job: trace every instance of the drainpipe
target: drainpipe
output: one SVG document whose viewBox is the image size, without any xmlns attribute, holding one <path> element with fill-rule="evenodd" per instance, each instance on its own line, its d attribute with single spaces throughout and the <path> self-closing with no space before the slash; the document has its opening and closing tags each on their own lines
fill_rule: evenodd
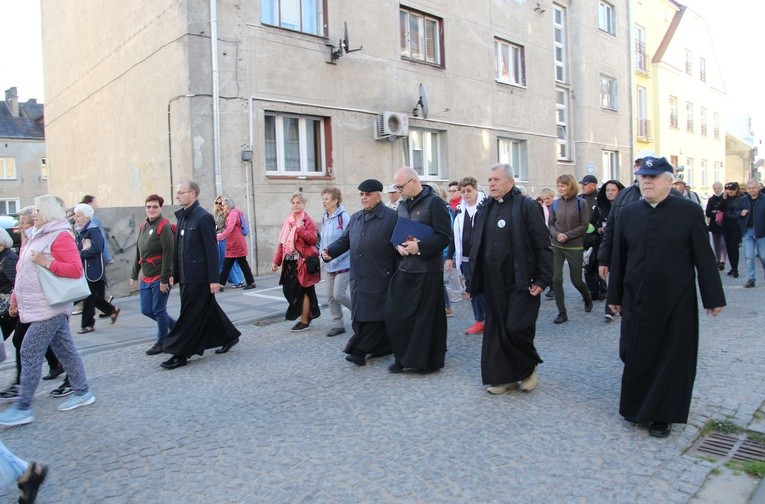
<svg viewBox="0 0 765 504">
<path fill-rule="evenodd" d="M 255 275 L 259 275 L 259 264 L 257 242 L 257 224 L 255 210 L 255 204 L 254 200 L 255 194 L 254 188 L 250 181 L 250 175 L 252 168 L 252 160 L 244 162 L 245 166 L 246 182 L 245 186 L 248 197 L 247 210 L 250 216 L 249 250 L 253 252 L 255 268 Z M 254 134 L 253 127 L 253 103 L 251 94 L 248 98 L 248 138 L 250 153 L 253 149 Z"/>
<path fill-rule="evenodd" d="M 213 125 L 213 145 L 214 149 L 213 170 L 214 170 L 216 194 L 222 194 L 222 183 L 220 167 L 220 113 L 219 82 L 218 47 L 217 40 L 218 36 L 217 31 L 217 0 L 210 0 L 211 47 L 212 87 Z"/>
</svg>

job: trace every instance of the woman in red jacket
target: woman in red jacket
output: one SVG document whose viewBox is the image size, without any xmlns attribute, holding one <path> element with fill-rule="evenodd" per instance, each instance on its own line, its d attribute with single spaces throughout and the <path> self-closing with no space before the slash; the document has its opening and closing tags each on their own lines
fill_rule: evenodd
<svg viewBox="0 0 765 504">
<path fill-rule="evenodd" d="M 318 256 L 317 244 L 318 240 L 318 229 L 315 223 L 305 211 L 305 196 L 301 193 L 293 193 L 290 198 L 292 210 L 284 222 L 279 237 L 279 242 L 275 253 L 271 270 L 275 273 L 281 265 L 282 269 L 279 283 L 283 286 L 284 295 L 289 304 L 285 318 L 289 320 L 294 320 L 300 317 L 298 322 L 291 330 L 296 332 L 308 329 L 311 319 L 319 317 L 320 313 L 319 306 L 315 291 L 314 285 L 320 281 L 320 270 L 313 274 L 309 273 L 306 264 L 306 259 L 310 256 Z"/>
<path fill-rule="evenodd" d="M 226 240 L 225 256 L 223 267 L 219 280 L 222 289 L 224 287 L 235 261 L 240 266 L 246 282 L 245 291 L 256 287 L 254 278 L 246 258 L 247 254 L 247 246 L 242 227 L 242 212 L 235 208 L 233 200 L 227 197 L 222 198 L 222 208 L 226 215 L 226 221 L 225 228 L 217 234 L 217 242 Z"/>
</svg>

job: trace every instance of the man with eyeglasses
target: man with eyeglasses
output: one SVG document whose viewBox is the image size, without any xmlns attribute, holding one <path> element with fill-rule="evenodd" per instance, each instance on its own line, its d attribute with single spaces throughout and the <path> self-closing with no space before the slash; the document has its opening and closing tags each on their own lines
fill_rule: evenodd
<svg viewBox="0 0 765 504">
<path fill-rule="evenodd" d="M 426 375 L 443 367 L 446 348 L 446 333 L 447 329 L 443 281 L 444 250 L 452 239 L 451 219 L 446 204 L 431 187 L 422 185 L 416 171 L 410 167 L 402 167 L 394 174 L 394 184 L 402 196 L 398 209 L 398 217 L 408 219 L 432 228 L 432 235 L 419 239 L 412 237 L 401 243 L 394 243 L 401 258 L 399 269 L 393 276 L 388 294 L 385 319 L 396 361 L 388 367 L 390 372 L 397 373 L 409 368 Z"/>
<path fill-rule="evenodd" d="M 192 181 L 184 181 L 177 186 L 176 199 L 183 208 L 175 212 L 177 223 L 173 253 L 173 272 L 169 283 L 180 285 L 181 305 L 179 318 L 164 341 L 164 353 L 173 355 L 170 359 L 162 363 L 162 367 L 169 370 L 185 366 L 188 358 L 195 354 L 203 355 L 205 349 L 220 347 L 215 353 L 225 353 L 238 343 L 240 334 L 217 303 L 215 295 L 219 290 L 218 254 L 214 217 L 199 205 L 198 198 L 200 191 L 199 185 Z"/>
<path fill-rule="evenodd" d="M 455 181 L 451 181 L 448 186 L 449 196 L 449 204 L 453 212 L 456 212 L 458 206 L 462 200 L 462 197 L 459 186 L 459 182 Z"/>
<path fill-rule="evenodd" d="M 390 241 L 397 219 L 396 213 L 381 202 L 383 186 L 381 182 L 373 179 L 364 180 L 358 187 L 362 210 L 352 215 L 342 235 L 322 250 L 322 258 L 326 263 L 350 250 L 351 259 L 350 268 L 351 302 L 353 336 L 349 340 L 345 348 L 346 360 L 360 366 L 366 365 L 366 354 L 378 357 L 393 353 L 385 322 L 385 303 L 390 280 L 397 267 L 399 256 Z"/>
</svg>

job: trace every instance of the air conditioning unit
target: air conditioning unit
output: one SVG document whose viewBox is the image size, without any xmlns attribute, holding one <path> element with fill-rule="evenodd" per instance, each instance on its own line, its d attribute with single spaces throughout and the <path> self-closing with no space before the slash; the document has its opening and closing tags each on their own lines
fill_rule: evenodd
<svg viewBox="0 0 765 504">
<path fill-rule="evenodd" d="M 391 139 L 393 137 L 404 137 L 408 136 L 408 115 L 401 113 L 386 111 L 379 114 L 375 121 L 375 140 Z"/>
</svg>

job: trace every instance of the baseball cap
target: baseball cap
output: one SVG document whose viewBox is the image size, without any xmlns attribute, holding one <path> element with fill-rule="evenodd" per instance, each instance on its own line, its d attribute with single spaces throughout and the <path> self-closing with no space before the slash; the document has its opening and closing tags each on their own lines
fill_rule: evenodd
<svg viewBox="0 0 765 504">
<path fill-rule="evenodd" d="M 670 163 L 666 159 L 665 157 L 658 158 L 652 157 L 644 157 L 641 166 L 635 173 L 637 175 L 659 175 L 663 173 L 668 173 L 673 174 L 674 170 Z"/>
</svg>

